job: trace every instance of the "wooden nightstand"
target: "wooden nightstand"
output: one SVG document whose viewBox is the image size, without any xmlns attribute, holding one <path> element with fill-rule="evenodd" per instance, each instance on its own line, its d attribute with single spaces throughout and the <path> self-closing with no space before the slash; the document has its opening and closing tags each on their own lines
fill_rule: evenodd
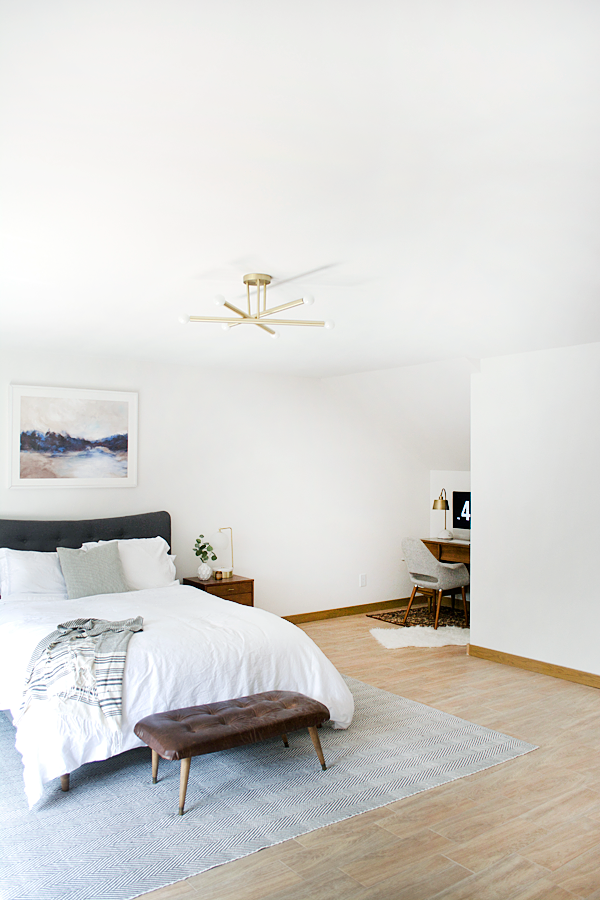
<svg viewBox="0 0 600 900">
<path fill-rule="evenodd" d="M 199 589 L 222 598 L 236 602 L 243 605 L 253 606 L 253 591 L 254 579 L 236 575 L 221 580 L 217 580 L 213 577 L 205 580 L 201 580 L 197 577 L 183 578 L 183 584 L 195 587 Z"/>
</svg>

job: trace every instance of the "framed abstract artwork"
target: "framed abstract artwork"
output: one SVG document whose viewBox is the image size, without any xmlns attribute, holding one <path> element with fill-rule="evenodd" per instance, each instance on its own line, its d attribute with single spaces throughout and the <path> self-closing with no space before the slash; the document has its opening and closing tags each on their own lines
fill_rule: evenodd
<svg viewBox="0 0 600 900">
<path fill-rule="evenodd" d="M 137 483 L 137 425 L 138 393 L 13 385 L 11 389 L 11 487 L 81 488 L 88 487 L 134 487 Z"/>
</svg>

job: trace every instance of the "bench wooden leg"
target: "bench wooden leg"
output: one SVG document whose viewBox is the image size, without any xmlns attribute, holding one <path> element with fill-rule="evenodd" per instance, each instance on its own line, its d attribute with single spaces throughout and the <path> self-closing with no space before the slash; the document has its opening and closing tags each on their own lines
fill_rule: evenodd
<svg viewBox="0 0 600 900">
<path fill-rule="evenodd" d="M 61 791 L 65 792 L 69 791 L 70 785 L 70 775 L 71 774 L 67 773 L 60 776 L 61 784 Z"/>
<path fill-rule="evenodd" d="M 323 770 L 326 770 L 326 766 L 318 733 L 317 728 L 313 726 L 308 728 L 309 733 L 316 751 Z"/>
<path fill-rule="evenodd" d="M 283 734 L 281 735 L 284 746 L 284 747 L 288 748 L 289 746 L 288 737 L 287 739 L 287 734 Z"/>
<path fill-rule="evenodd" d="M 179 815 L 183 815 L 189 774 L 191 761 L 191 757 L 181 759 L 180 780 L 179 805 Z"/>
<path fill-rule="evenodd" d="M 158 753 L 154 750 L 152 750 L 152 783 L 156 784 L 158 779 L 157 779 L 159 764 L 159 760 L 160 758 Z"/>
</svg>

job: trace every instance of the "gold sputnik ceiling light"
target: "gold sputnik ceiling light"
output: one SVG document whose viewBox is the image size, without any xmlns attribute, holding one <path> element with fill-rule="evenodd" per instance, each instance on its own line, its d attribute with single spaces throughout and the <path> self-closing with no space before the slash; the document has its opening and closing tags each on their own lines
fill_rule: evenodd
<svg viewBox="0 0 600 900">
<path fill-rule="evenodd" d="M 273 315 L 298 306 L 311 305 L 314 301 L 313 296 L 306 296 L 300 299 L 267 309 L 267 286 L 272 282 L 272 276 L 265 274 L 252 273 L 244 276 L 243 281 L 247 289 L 247 312 L 228 302 L 220 295 L 214 298 L 217 305 L 222 306 L 236 314 L 237 318 L 222 316 L 186 316 L 181 319 L 182 322 L 200 322 L 221 323 L 223 329 L 227 331 L 239 325 L 254 325 L 268 333 L 275 338 L 279 337 L 278 333 L 270 326 L 275 325 L 307 326 L 333 328 L 334 322 L 296 319 L 272 318 Z M 255 298 L 251 294 L 251 287 L 256 289 Z"/>
</svg>

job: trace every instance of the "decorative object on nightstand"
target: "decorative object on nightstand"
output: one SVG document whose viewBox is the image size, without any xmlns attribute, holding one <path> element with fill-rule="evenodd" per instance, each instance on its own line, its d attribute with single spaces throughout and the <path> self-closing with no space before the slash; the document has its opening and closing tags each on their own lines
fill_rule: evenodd
<svg viewBox="0 0 600 900">
<path fill-rule="evenodd" d="M 244 605 L 253 606 L 254 604 L 253 591 L 254 579 L 249 578 L 237 575 L 233 575 L 226 579 L 218 579 L 214 576 L 204 580 L 194 577 L 183 579 L 183 584 L 194 587 L 210 594 Z"/>
<path fill-rule="evenodd" d="M 434 501 L 432 509 L 444 509 L 444 530 L 438 534 L 438 538 L 441 540 L 453 540 L 453 535 L 452 531 L 448 530 L 446 526 L 446 514 L 449 507 L 445 489 L 442 489 L 439 498 Z"/>
<path fill-rule="evenodd" d="M 204 541 L 204 535 L 200 534 L 195 544 L 194 549 L 195 554 L 202 560 L 198 568 L 198 579 L 205 580 L 211 578 L 212 572 L 212 567 L 208 564 L 208 560 L 216 561 L 217 557 L 214 552 L 212 547 L 209 543 Z"/>
<path fill-rule="evenodd" d="M 213 571 L 213 577 L 217 580 L 222 580 L 225 578 L 230 578 L 233 574 L 232 569 L 215 568 Z"/>
</svg>

